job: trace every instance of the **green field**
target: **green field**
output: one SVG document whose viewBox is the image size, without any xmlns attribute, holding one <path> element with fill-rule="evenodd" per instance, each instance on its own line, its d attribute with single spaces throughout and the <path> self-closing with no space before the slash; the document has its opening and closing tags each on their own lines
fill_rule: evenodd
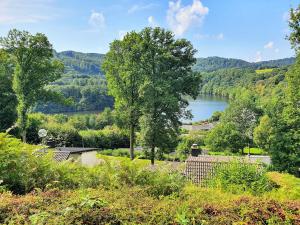
<svg viewBox="0 0 300 225">
<path fill-rule="evenodd" d="M 267 68 L 269 69 L 260 69 L 255 71 L 257 74 L 268 73 L 272 72 L 274 70 L 271 68 Z"/>
</svg>

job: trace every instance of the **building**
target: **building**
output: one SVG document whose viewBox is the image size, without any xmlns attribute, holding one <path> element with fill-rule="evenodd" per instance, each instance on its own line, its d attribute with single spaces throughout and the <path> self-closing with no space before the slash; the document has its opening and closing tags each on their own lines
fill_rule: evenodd
<svg viewBox="0 0 300 225">
<path fill-rule="evenodd" d="M 97 158 L 97 153 L 99 149 L 95 148 L 87 148 L 67 147 L 58 147 L 54 149 L 43 149 L 39 150 L 34 154 L 45 154 L 51 152 L 53 155 L 53 159 L 58 162 L 66 161 L 66 160 L 79 163 L 86 166 L 93 166 L 97 165 L 101 163 L 101 159 Z"/>
</svg>

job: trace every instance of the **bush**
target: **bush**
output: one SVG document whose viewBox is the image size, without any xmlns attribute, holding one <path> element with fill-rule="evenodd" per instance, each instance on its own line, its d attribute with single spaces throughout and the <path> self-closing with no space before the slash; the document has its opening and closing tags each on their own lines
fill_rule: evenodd
<svg viewBox="0 0 300 225">
<path fill-rule="evenodd" d="M 106 162 L 104 164 L 99 166 L 98 168 L 101 173 L 100 178 L 106 186 L 112 187 L 135 186 L 140 186 L 144 187 L 148 194 L 157 197 L 161 196 L 165 196 L 173 194 L 178 194 L 182 190 L 185 185 L 185 180 L 183 176 L 178 172 L 174 171 L 170 173 L 170 168 L 165 165 L 158 165 L 154 168 L 148 167 L 149 161 L 145 160 L 141 160 L 137 159 L 132 161 L 130 159 L 121 157 L 119 158 L 102 156 L 101 158 Z"/>
<path fill-rule="evenodd" d="M 86 147 L 95 147 L 103 149 L 125 148 L 129 147 L 129 135 L 124 131 L 114 126 L 110 127 L 106 127 L 105 129 L 101 130 L 92 130 L 80 131 L 79 133 L 82 139 L 83 145 Z"/>
<path fill-rule="evenodd" d="M 266 174 L 266 170 L 261 165 L 255 164 L 248 164 L 250 163 L 236 161 L 220 166 L 216 168 L 215 176 L 208 181 L 208 183 L 210 186 L 219 188 L 225 191 L 228 191 L 237 194 L 243 193 L 247 192 L 255 195 L 259 195 L 263 193 L 271 190 L 275 187 L 275 183 L 270 180 Z"/>
<path fill-rule="evenodd" d="M 82 146 L 82 141 L 80 136 L 77 130 L 73 127 L 67 124 L 49 123 L 47 124 L 46 124 L 44 128 L 46 129 L 48 133 L 45 141 L 54 141 L 56 147 L 57 146 L 68 146 L 66 147 L 73 146 L 75 147 Z"/>
<path fill-rule="evenodd" d="M 28 145 L 23 143 L 17 139 L 11 137 L 0 133 L 0 180 L 2 181 L 2 185 L 15 193 L 21 194 L 26 193 L 30 191 L 34 188 L 43 188 L 53 177 L 51 174 L 51 160 L 48 155 L 44 158 L 37 158 L 33 153 L 33 151 L 37 150 L 37 146 Z"/>
<path fill-rule="evenodd" d="M 237 130 L 236 126 L 232 123 L 221 123 L 216 126 L 216 127 L 212 129 L 206 137 L 205 142 L 209 147 L 212 151 L 223 151 L 227 150 L 235 153 L 241 151 L 244 147 L 247 142 L 241 133 Z"/>
</svg>

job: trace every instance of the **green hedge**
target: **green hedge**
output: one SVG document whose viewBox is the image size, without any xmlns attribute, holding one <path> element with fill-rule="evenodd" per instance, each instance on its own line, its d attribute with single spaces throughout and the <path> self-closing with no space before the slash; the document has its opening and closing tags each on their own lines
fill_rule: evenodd
<svg viewBox="0 0 300 225">
<path fill-rule="evenodd" d="M 129 136 L 127 132 L 118 128 L 114 126 L 110 126 L 112 127 L 106 127 L 105 129 L 101 130 L 88 130 L 80 131 L 79 133 L 82 139 L 82 144 L 83 142 L 84 147 L 95 147 L 103 149 L 108 149 L 125 148 L 129 147 Z"/>
</svg>

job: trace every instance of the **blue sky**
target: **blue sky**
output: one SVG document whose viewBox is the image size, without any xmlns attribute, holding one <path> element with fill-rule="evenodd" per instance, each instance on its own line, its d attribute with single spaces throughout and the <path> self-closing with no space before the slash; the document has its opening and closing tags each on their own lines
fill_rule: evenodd
<svg viewBox="0 0 300 225">
<path fill-rule="evenodd" d="M 232 58 L 239 58 L 249 61 L 257 61 L 275 59 L 294 56 L 289 44 L 284 38 L 288 31 L 288 14 L 289 8 L 297 6 L 300 2 L 295 0 L 168 0 L 64 0 L 0 0 L 0 36 L 5 36 L 10 29 L 14 28 L 27 30 L 33 33 L 38 32 L 45 33 L 57 51 L 70 50 L 89 52 L 106 53 L 109 48 L 109 43 L 115 39 L 120 39 L 127 32 L 133 30 L 138 31 L 147 26 L 160 26 L 172 30 L 178 38 L 186 38 L 191 41 L 198 52 L 197 57 L 218 56 Z"/>
</svg>

